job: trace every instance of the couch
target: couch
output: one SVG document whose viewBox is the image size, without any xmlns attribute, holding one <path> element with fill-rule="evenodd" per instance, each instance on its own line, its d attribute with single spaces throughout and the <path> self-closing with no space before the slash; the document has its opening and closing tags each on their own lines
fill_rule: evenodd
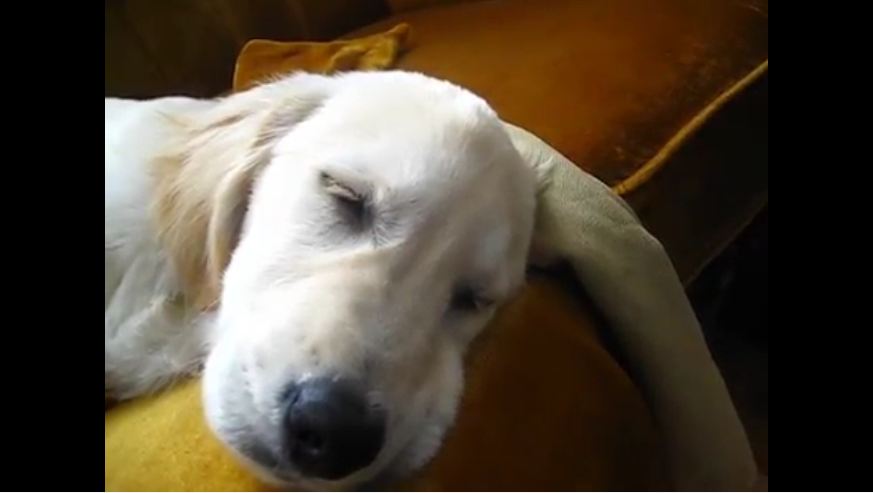
<svg viewBox="0 0 873 493">
<path fill-rule="evenodd" d="M 122 0 L 106 3 L 106 95 L 140 97 L 179 94 L 208 97 L 229 92 L 237 55 L 248 39 L 324 41 L 379 33 L 403 21 L 412 26 L 411 47 L 398 59 L 397 67 L 449 79 L 482 95 L 505 120 L 525 127 L 622 194 L 666 248 L 681 278 L 689 283 L 767 203 L 768 6 L 766 1 L 695 0 L 542 0 L 425 1 L 421 0 L 191 0 L 179 1 Z M 578 284 L 564 271 L 533 272 L 527 289 L 498 315 L 476 346 L 467 363 L 467 384 L 458 420 L 437 457 L 421 472 L 397 488 L 417 490 L 642 490 L 671 488 L 664 469 L 659 431 L 636 384 L 610 339 L 609 328 Z M 108 490 L 266 490 L 231 460 L 203 426 L 195 379 L 159 395 L 113 406 L 106 413 L 106 485 Z"/>
</svg>

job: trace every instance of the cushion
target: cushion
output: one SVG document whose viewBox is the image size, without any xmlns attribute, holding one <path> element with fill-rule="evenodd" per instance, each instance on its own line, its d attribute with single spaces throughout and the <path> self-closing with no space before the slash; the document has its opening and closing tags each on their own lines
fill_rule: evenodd
<svg viewBox="0 0 873 493">
<path fill-rule="evenodd" d="M 234 72 L 233 87 L 235 91 L 245 90 L 257 83 L 278 75 L 297 70 L 316 73 L 331 74 L 338 71 L 359 70 L 377 70 L 389 68 L 394 64 L 400 52 L 407 47 L 410 29 L 408 24 L 400 24 L 387 31 L 363 37 L 325 43 L 313 42 L 284 42 L 258 39 L 247 42 L 239 54 Z"/>
</svg>

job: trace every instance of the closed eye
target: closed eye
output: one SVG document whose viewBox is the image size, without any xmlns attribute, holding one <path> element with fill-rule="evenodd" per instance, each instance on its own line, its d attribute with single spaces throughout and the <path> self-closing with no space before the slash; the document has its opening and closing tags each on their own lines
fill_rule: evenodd
<svg viewBox="0 0 873 493">
<path fill-rule="evenodd" d="M 490 307 L 494 302 L 490 299 L 476 292 L 472 287 L 466 286 L 459 286 L 453 293 L 450 302 L 450 310 L 463 313 L 475 313 Z"/>
<path fill-rule="evenodd" d="M 343 216 L 351 225 L 361 227 L 367 221 L 369 214 L 369 209 L 368 198 L 366 194 L 336 179 L 332 176 L 326 173 L 322 172 L 320 178 L 322 189 L 331 197 L 339 211 Z"/>
</svg>

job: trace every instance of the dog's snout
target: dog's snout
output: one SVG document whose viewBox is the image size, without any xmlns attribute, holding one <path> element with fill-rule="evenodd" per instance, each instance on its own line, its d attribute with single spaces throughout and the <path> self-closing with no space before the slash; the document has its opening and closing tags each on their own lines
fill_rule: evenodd
<svg viewBox="0 0 873 493">
<path fill-rule="evenodd" d="M 285 403 L 284 427 L 287 457 L 297 469 L 306 476 L 329 480 L 340 479 L 370 464 L 375 458 L 382 446 L 385 428 L 383 413 L 369 405 L 362 390 L 352 383 L 344 380 L 324 379 L 320 378 L 307 381 L 293 386 L 288 394 Z"/>
</svg>

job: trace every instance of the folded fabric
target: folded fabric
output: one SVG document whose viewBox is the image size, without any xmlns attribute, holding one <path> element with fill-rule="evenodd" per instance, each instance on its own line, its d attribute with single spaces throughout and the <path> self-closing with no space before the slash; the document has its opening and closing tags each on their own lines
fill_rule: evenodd
<svg viewBox="0 0 873 493">
<path fill-rule="evenodd" d="M 701 491 L 745 490 L 754 488 L 758 474 L 750 444 L 718 368 L 712 358 L 697 319 L 668 255 L 661 245 L 642 225 L 630 207 L 604 183 L 579 168 L 536 136 L 516 126 L 506 125 L 516 147 L 540 172 L 542 187 L 538 202 L 536 249 L 544 259 L 568 260 L 582 284 L 609 321 L 609 327 L 652 408 L 656 421 L 665 438 L 673 478 L 679 488 Z"/>
<path fill-rule="evenodd" d="M 359 70 L 378 70 L 390 68 L 394 63 L 401 52 L 407 48 L 410 37 L 410 28 L 408 24 L 399 24 L 390 30 L 365 37 L 329 42 L 283 42 L 255 39 L 246 43 L 239 54 L 234 72 L 233 87 L 235 91 L 243 90 L 277 75 L 299 70 L 314 73 L 330 74 L 338 71 Z"/>
</svg>

